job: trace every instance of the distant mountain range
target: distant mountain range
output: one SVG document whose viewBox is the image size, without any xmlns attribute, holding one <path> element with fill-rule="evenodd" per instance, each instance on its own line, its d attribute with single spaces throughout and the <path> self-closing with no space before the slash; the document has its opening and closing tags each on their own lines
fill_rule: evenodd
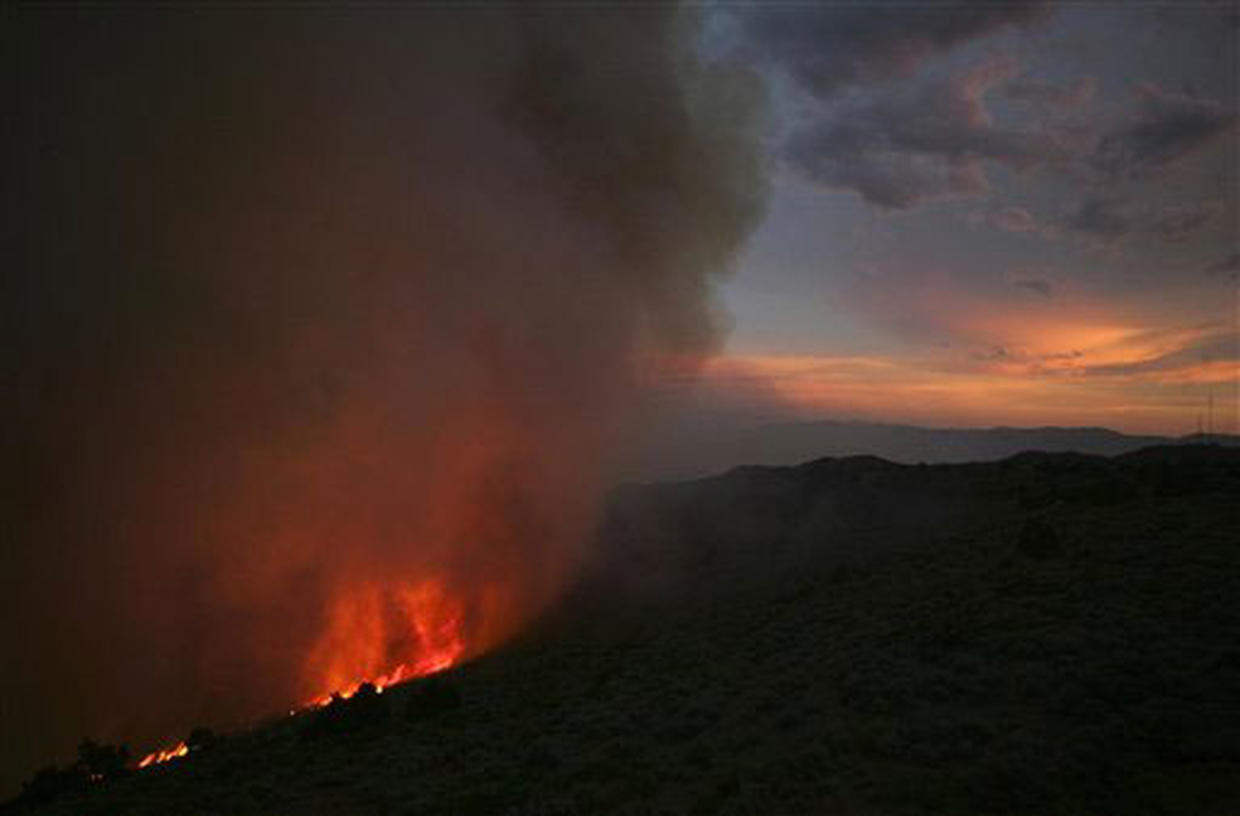
<svg viewBox="0 0 1240 816">
<path fill-rule="evenodd" d="M 1240 435 L 1219 434 L 1178 437 L 1126 434 L 1102 427 L 978 428 L 935 428 L 867 422 L 827 420 L 766 424 L 740 429 L 717 429 L 698 433 L 682 432 L 661 440 L 629 467 L 625 476 L 635 481 L 656 481 L 695 478 L 721 472 L 739 464 L 792 465 L 822 457 L 870 455 L 905 464 L 938 464 L 993 461 L 1024 452 L 1072 452 L 1110 457 L 1152 446 L 1210 442 L 1229 447 L 1240 445 Z"/>
</svg>

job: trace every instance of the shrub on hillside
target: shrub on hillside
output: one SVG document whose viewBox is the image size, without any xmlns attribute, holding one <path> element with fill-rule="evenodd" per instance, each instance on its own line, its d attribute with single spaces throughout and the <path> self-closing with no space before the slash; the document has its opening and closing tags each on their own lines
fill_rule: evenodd
<svg viewBox="0 0 1240 816">
<path fill-rule="evenodd" d="M 186 739 L 186 746 L 190 752 L 195 753 L 212 748 L 216 743 L 218 738 L 211 729 L 203 727 L 196 727 L 190 733 Z"/>
<path fill-rule="evenodd" d="M 438 716 L 458 710 L 462 704 L 460 692 L 455 683 L 442 675 L 435 675 L 423 679 L 414 684 L 410 691 L 406 708 L 406 716 L 413 720 Z"/>
<path fill-rule="evenodd" d="M 372 683 L 363 683 L 348 699 L 334 693 L 328 704 L 314 712 L 302 733 L 306 737 L 335 736 L 352 733 L 383 723 L 389 716 L 389 702 Z"/>
<path fill-rule="evenodd" d="M 102 783 L 128 774 L 129 751 L 125 745 L 100 744 L 85 738 L 79 746 L 77 761 L 61 769 L 53 764 L 40 769 L 31 779 L 23 783 L 20 801 L 37 804 L 47 803 L 67 794 L 86 790 L 90 785 Z"/>
<path fill-rule="evenodd" d="M 98 744 L 87 738 L 79 745 L 77 766 L 82 774 L 91 781 L 100 781 L 120 777 L 127 773 L 129 754 L 127 747 L 123 745 Z"/>
<path fill-rule="evenodd" d="M 1036 559 L 1052 558 L 1062 554 L 1063 546 L 1060 536 L 1054 527 L 1044 519 L 1038 518 L 1027 518 L 1022 526 L 1017 541 L 1017 549 L 1024 556 Z"/>
</svg>

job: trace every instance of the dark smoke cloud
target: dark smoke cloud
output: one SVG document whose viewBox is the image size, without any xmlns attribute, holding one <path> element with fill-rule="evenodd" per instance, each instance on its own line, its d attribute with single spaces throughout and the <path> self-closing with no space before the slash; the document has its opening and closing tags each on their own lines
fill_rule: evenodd
<svg viewBox="0 0 1240 816">
<path fill-rule="evenodd" d="M 81 735 L 142 741 L 275 711 L 305 694 L 305 660 L 326 626 L 326 610 L 351 586 L 433 574 L 474 604 L 473 646 L 495 642 L 549 599 L 571 570 L 605 467 L 647 365 L 707 353 L 716 339 L 709 288 L 760 211 L 755 82 L 728 66 L 705 66 L 694 56 L 692 19 L 670 8 L 525 10 L 516 8 L 207 8 L 23 7 L 8 15 L 15 149 L 6 151 L 18 242 L 3 297 L 5 516 L 0 766 L 6 788 L 38 762 L 66 755 Z"/>
</svg>

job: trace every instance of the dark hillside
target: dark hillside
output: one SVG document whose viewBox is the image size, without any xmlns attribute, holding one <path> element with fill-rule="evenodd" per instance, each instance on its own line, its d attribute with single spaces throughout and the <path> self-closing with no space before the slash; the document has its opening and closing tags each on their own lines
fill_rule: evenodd
<svg viewBox="0 0 1240 816">
<path fill-rule="evenodd" d="M 453 672 L 330 712 L 304 714 L 216 740 L 176 761 L 29 809 L 48 814 L 592 814 L 596 813 L 805 814 L 1240 814 L 1240 451 L 1200 447 L 1151 449 L 1111 459 L 1068 454 L 1028 454 L 984 465 L 902 466 L 871 458 L 817 461 L 793 468 L 742 468 L 698 482 L 628 487 L 616 492 L 600 531 L 599 556 L 563 606 L 517 643 Z"/>
</svg>

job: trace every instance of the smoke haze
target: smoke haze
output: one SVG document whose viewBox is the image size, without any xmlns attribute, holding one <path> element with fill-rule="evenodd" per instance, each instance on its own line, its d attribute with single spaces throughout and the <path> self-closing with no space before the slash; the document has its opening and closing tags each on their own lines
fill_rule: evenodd
<svg viewBox="0 0 1240 816">
<path fill-rule="evenodd" d="M 759 214 L 763 190 L 757 152 L 759 95 L 749 74 L 696 58 L 694 20 L 676 9 L 327 8 L 299 9 L 22 8 L 7 15 L 16 104 L 9 172 L 18 239 L 3 298 L 6 481 L 0 730 L 4 788 L 89 735 L 143 747 L 199 724 L 228 725 L 308 699 L 343 672 L 380 670 L 405 647 L 400 598 L 430 582 L 460 610 L 467 656 L 496 643 L 545 605 L 572 571 L 609 463 L 638 402 L 643 371 L 665 359 L 696 360 L 717 340 L 709 287 Z M 339 656 L 365 629 L 366 653 Z"/>
</svg>

